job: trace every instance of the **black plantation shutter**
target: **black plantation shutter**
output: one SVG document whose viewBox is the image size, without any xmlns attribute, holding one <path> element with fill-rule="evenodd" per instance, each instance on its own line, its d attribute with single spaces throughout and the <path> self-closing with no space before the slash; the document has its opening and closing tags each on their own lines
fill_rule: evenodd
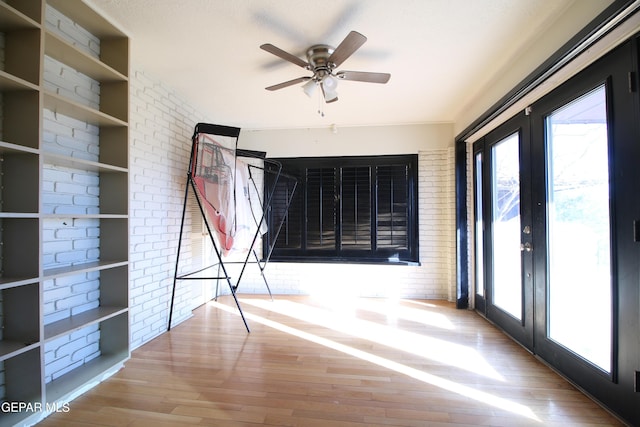
<svg viewBox="0 0 640 427">
<path fill-rule="evenodd" d="M 300 249 L 302 245 L 303 203 L 303 198 L 300 192 L 300 187 L 296 188 L 291 180 L 278 180 L 276 184 L 271 202 L 271 208 L 269 212 L 268 219 L 269 229 L 273 230 L 281 224 L 281 228 L 274 247 L 286 249 Z M 287 211 L 287 202 L 291 199 L 291 203 Z M 293 192 L 293 199 L 290 198 Z"/>
<path fill-rule="evenodd" d="M 371 167 L 367 166 L 360 167 L 345 167 L 341 168 L 341 204 L 340 208 L 341 218 L 341 243 L 340 248 L 343 250 L 371 250 L 372 245 L 371 226 L 372 211 L 371 204 Z"/>
<path fill-rule="evenodd" d="M 298 186 L 281 231 L 275 243 L 272 259 L 286 261 L 320 261 L 392 263 L 418 262 L 417 209 L 417 155 L 393 156 L 298 158 L 280 158 L 285 173 L 299 177 Z M 287 188 L 278 188 L 270 215 L 279 216 L 285 214 L 277 201 L 286 199 Z"/>
<path fill-rule="evenodd" d="M 336 244 L 336 202 L 337 198 L 336 177 L 336 168 L 308 168 L 306 171 L 306 235 L 307 239 L 305 247 L 309 250 L 319 249 L 326 250 L 335 250 Z"/>
<path fill-rule="evenodd" d="M 408 216 L 409 188 L 408 183 L 409 171 L 407 165 L 391 165 L 387 166 L 377 166 L 376 171 L 377 205 L 377 217 L 376 228 L 377 234 L 376 243 L 377 249 L 390 249 L 405 250 L 409 249 L 408 232 Z"/>
</svg>

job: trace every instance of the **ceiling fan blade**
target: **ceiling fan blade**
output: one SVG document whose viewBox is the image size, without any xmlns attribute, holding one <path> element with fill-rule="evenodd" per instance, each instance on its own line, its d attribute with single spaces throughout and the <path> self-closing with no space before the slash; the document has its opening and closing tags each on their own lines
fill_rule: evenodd
<svg viewBox="0 0 640 427">
<path fill-rule="evenodd" d="M 361 72 L 357 71 L 340 71 L 336 73 L 336 77 L 343 80 L 355 81 L 375 83 L 381 83 L 383 84 L 388 82 L 390 78 L 390 74 L 388 73 Z"/>
<path fill-rule="evenodd" d="M 301 77 L 295 79 L 270 86 L 265 88 L 266 90 L 273 91 L 281 89 L 290 86 L 300 83 L 304 82 L 311 79 L 311 77 Z"/>
<path fill-rule="evenodd" d="M 268 52 L 303 68 L 309 69 L 309 64 L 305 61 L 296 56 L 285 51 L 271 44 L 266 44 L 260 45 L 260 48 Z"/>
<path fill-rule="evenodd" d="M 331 55 L 328 60 L 329 63 L 333 63 L 336 67 L 343 63 L 346 59 L 350 57 L 356 50 L 366 42 L 367 38 L 363 35 L 355 31 L 351 31 L 346 37 L 338 46 Z"/>
</svg>

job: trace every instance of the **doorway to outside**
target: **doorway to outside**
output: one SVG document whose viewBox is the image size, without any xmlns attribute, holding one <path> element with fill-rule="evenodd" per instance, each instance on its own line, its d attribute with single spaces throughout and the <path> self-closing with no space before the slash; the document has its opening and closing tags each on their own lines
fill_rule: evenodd
<svg viewBox="0 0 640 427">
<path fill-rule="evenodd" d="M 613 51 L 567 82 L 477 141 L 473 147 L 473 179 L 475 226 L 475 308 L 521 344 L 610 408 L 633 417 L 637 412 L 638 394 L 633 391 L 640 385 L 636 355 L 640 353 L 637 343 L 639 292 L 637 246 L 637 177 L 638 90 L 630 89 L 631 70 L 637 66 L 637 43 L 632 40 Z"/>
<path fill-rule="evenodd" d="M 612 328 L 612 268 L 610 231 L 608 134 L 605 85 L 600 86 L 560 107 L 545 117 L 544 159 L 546 206 L 546 242 L 548 338 L 607 372 L 611 372 Z M 526 345 L 532 348 L 533 325 L 523 321 L 526 307 L 534 308 L 523 296 L 523 289 L 531 277 L 532 227 L 530 220 L 523 221 L 523 210 L 531 210 L 530 201 L 521 198 L 521 186 L 532 185 L 530 177 L 521 176 L 521 155 L 526 139 L 523 135 L 526 125 L 505 136 L 497 132 L 485 139 L 488 157 L 487 168 L 488 211 L 487 258 L 490 262 L 486 305 L 488 315 L 510 329 L 521 329 L 520 334 L 527 337 Z M 476 151 L 476 182 L 482 182 L 483 152 Z M 476 185 L 476 200 L 482 201 L 482 186 Z M 478 236 L 476 246 L 481 259 L 485 257 Z M 485 297 L 485 289 L 479 288 L 480 297 Z M 576 296 L 580 296 L 580 303 L 576 305 Z M 481 231 L 483 222 L 477 221 Z M 483 218 L 480 210 L 477 219 Z"/>
</svg>

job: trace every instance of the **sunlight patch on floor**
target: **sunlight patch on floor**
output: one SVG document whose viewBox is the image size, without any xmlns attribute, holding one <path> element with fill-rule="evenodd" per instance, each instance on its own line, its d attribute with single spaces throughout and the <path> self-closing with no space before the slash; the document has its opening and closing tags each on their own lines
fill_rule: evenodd
<svg viewBox="0 0 640 427">
<path fill-rule="evenodd" d="M 395 348 L 414 355 L 445 364 L 493 379 L 503 381 L 504 379 L 478 352 L 473 349 L 441 339 L 415 333 L 406 330 L 361 319 L 331 310 L 319 308 L 286 300 L 267 301 L 256 299 L 241 299 L 241 303 L 250 305 L 291 317 L 372 342 Z"/>
<path fill-rule="evenodd" d="M 359 298 L 353 302 L 358 310 L 365 310 L 381 314 L 392 320 L 406 320 L 447 330 L 453 330 L 456 328 L 445 315 L 428 310 L 409 307 L 406 305 L 413 302 L 409 300 L 383 298 L 385 299 L 373 298 Z M 427 303 L 423 303 L 426 308 L 437 309 L 436 305 Z"/>
<path fill-rule="evenodd" d="M 283 324 L 243 310 L 244 316 L 248 319 L 280 331 L 343 353 L 411 377 L 420 381 L 492 406 L 536 421 L 541 421 L 530 408 L 503 398 L 454 382 L 379 356 L 312 334 L 293 328 Z M 211 300 L 210 305 L 232 314 L 239 315 L 237 309 Z M 243 300 L 243 303 L 255 302 L 257 300 Z"/>
</svg>

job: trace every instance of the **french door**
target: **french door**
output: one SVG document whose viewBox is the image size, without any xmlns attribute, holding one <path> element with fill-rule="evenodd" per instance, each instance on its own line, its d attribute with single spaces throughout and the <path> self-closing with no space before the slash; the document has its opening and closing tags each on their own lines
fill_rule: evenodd
<svg viewBox="0 0 640 427">
<path fill-rule="evenodd" d="M 487 135 L 474 145 L 473 157 L 474 175 L 476 309 L 523 345 L 599 400 L 620 413 L 637 415 L 640 359 L 631 355 L 640 355 L 638 314 L 640 275 L 638 248 L 640 168 L 638 128 L 640 102 L 633 72 L 638 48 L 635 41 L 624 44 L 522 112 Z"/>
<path fill-rule="evenodd" d="M 556 354 L 567 354 L 566 362 L 572 357 L 595 370 L 612 376 L 614 312 L 613 299 L 615 272 L 612 255 L 613 245 L 613 211 L 610 167 L 613 151 L 612 110 L 607 102 L 613 99 L 613 89 L 611 77 L 604 77 L 566 90 L 567 98 L 556 95 L 555 102 L 540 103 L 537 107 L 545 113 L 536 117 L 536 124 L 543 129 L 543 152 L 538 153 L 538 162 L 544 164 L 544 174 L 537 175 L 536 199 L 539 205 L 536 227 L 539 231 L 537 239 L 542 250 L 536 260 L 544 270 L 543 280 L 538 281 L 540 301 L 536 301 L 536 312 L 540 313 L 542 321 L 536 331 L 539 343 L 537 352 L 548 352 L 550 357 L 559 358 Z"/>
<path fill-rule="evenodd" d="M 530 169 L 525 159 L 529 159 L 529 119 L 522 113 L 485 137 L 475 150 L 476 202 L 476 219 L 483 217 L 483 221 L 476 221 L 476 252 L 483 260 L 476 259 L 476 276 L 483 285 L 477 287 L 476 303 L 490 320 L 497 323 L 526 347 L 531 349 L 533 345 L 533 297 L 530 189 L 531 185 Z"/>
</svg>

